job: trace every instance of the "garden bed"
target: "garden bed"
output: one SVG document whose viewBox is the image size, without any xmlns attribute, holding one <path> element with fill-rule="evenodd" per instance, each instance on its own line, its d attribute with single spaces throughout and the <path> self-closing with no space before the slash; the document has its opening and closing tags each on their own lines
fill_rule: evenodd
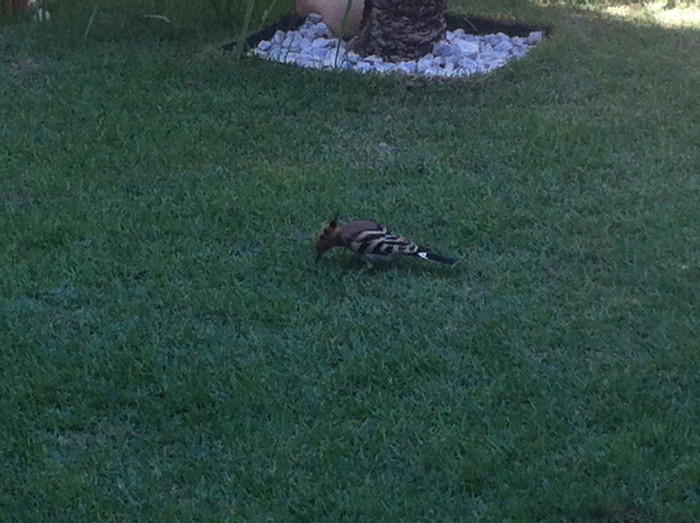
<svg viewBox="0 0 700 523">
<path fill-rule="evenodd" d="M 502 33 L 511 37 L 515 36 L 524 37 L 535 31 L 542 31 L 546 38 L 552 33 L 552 28 L 547 26 L 540 26 L 517 20 L 500 20 L 481 17 L 466 17 L 446 14 L 447 29 L 453 31 L 462 28 L 467 34 L 482 35 Z M 248 36 L 245 41 L 250 48 L 255 48 L 262 40 L 270 40 L 278 30 L 286 32 L 298 29 L 305 22 L 305 16 L 291 15 L 279 19 L 273 23 Z M 236 42 L 232 41 L 219 48 L 225 52 L 230 52 L 234 49 Z"/>
<path fill-rule="evenodd" d="M 542 28 L 518 21 L 502 21 L 480 18 L 469 18 L 447 15 L 447 27 L 444 37 L 432 47 L 432 51 L 417 59 L 395 62 L 375 55 L 361 56 L 349 49 L 343 40 L 339 43 L 318 14 L 310 14 L 306 17 L 292 16 L 283 18 L 248 37 L 246 42 L 252 49 L 252 54 L 261 58 L 306 68 L 321 69 L 350 70 L 354 72 L 384 74 L 392 73 L 430 78 L 461 78 L 483 74 L 504 66 L 512 60 L 521 59 L 542 40 L 543 36 L 551 32 L 550 28 Z M 221 48 L 225 51 L 234 50 L 235 43 L 229 43 Z"/>
</svg>

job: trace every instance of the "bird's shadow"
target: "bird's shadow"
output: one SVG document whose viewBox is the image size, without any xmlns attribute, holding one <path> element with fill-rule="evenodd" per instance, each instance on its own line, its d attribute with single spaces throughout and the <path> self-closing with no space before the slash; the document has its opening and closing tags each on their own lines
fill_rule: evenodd
<svg viewBox="0 0 700 523">
<path fill-rule="evenodd" d="M 339 257 L 326 258 L 319 261 L 317 265 L 325 262 L 325 265 L 331 265 L 338 270 L 368 276 L 377 276 L 383 274 L 399 273 L 417 276 L 429 276 L 435 278 L 452 279 L 462 272 L 459 263 L 451 265 L 428 261 L 407 259 L 398 259 L 387 262 L 376 262 L 372 267 L 368 267 L 362 259 L 356 256 L 337 256 Z"/>
</svg>

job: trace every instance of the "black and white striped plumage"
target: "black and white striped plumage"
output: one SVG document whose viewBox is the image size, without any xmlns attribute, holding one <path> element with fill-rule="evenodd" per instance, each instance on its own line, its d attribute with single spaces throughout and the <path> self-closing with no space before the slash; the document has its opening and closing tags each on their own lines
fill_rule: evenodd
<svg viewBox="0 0 700 523">
<path fill-rule="evenodd" d="M 375 262 L 382 261 L 390 261 L 392 257 L 397 255 L 412 256 L 447 264 L 455 264 L 457 259 L 437 255 L 424 248 L 412 243 L 403 237 L 391 233 L 384 227 L 374 221 L 359 221 L 351 222 L 343 226 L 338 226 L 337 219 L 334 219 L 325 224 L 317 236 L 315 243 L 317 253 L 317 261 L 324 252 L 334 247 L 344 247 L 351 250 L 361 256 L 370 269 Z"/>
</svg>

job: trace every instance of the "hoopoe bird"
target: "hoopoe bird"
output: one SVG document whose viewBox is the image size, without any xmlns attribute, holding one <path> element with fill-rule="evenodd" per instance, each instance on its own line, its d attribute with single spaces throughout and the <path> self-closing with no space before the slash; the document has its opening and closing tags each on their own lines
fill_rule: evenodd
<svg viewBox="0 0 700 523">
<path fill-rule="evenodd" d="M 403 237 L 391 233 L 384 227 L 374 221 L 355 221 L 339 227 L 336 217 L 325 224 L 317 236 L 315 242 L 315 246 L 317 253 L 316 262 L 320 259 L 323 253 L 334 247 L 344 247 L 356 253 L 365 261 L 367 268 L 371 269 L 376 262 L 389 262 L 395 255 L 412 256 L 447 264 L 455 264 L 459 260 L 432 253 L 427 249 L 412 243 Z"/>
</svg>

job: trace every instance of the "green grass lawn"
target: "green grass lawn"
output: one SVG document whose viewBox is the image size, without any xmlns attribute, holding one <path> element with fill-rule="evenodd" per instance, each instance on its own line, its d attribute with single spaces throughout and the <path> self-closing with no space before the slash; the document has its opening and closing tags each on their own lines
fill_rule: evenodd
<svg viewBox="0 0 700 523">
<path fill-rule="evenodd" d="M 554 26 L 555 34 L 526 58 L 492 75 L 455 85 L 415 85 L 404 79 L 309 71 L 247 59 L 237 62 L 212 51 L 231 37 L 220 28 L 203 31 L 107 11 L 99 12 L 85 39 L 86 20 L 4 26 L 0 33 L 0 521 L 697 521 L 700 516 L 700 274 L 700 32 L 510 2 L 498 12 Z M 368 275 L 348 251 L 333 251 L 314 265 L 313 236 L 336 211 L 343 220 L 373 219 L 445 255 L 461 258 L 454 268 L 407 259 Z M 453 12 L 489 12 L 489 7 L 453 2 Z"/>
</svg>

